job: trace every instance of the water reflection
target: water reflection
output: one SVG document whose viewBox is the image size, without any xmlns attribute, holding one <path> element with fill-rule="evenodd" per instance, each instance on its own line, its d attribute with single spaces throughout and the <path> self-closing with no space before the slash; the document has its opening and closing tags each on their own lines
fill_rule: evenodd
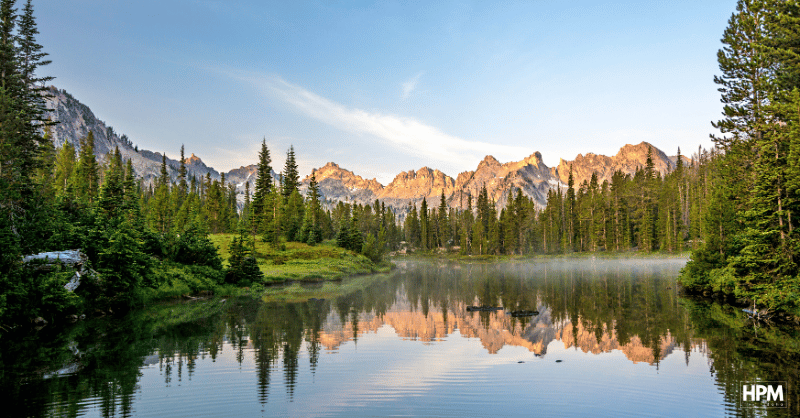
<svg viewBox="0 0 800 418">
<path fill-rule="evenodd" d="M 701 355 L 721 389 L 728 414 L 740 416 L 800 416 L 796 387 L 800 335 L 795 328 L 755 326 L 735 309 L 707 302 L 680 298 L 673 282 L 681 263 L 672 261 L 596 261 L 581 264 L 547 260 L 533 263 L 486 264 L 401 262 L 395 273 L 370 280 L 362 289 L 339 296 L 296 303 L 265 302 L 249 299 L 230 300 L 224 305 L 196 301 L 193 306 L 165 306 L 122 319 L 101 319 L 80 324 L 60 333 L 52 330 L 0 338 L 2 401 L 7 405 L 21 405 L 20 416 L 78 416 L 90 411 L 102 416 L 131 416 L 135 408 L 134 401 L 151 369 L 158 369 L 162 387 L 173 389 L 192 380 L 201 364 L 208 370 L 208 363 L 231 358 L 240 370 L 253 370 L 256 400 L 241 392 L 231 396 L 238 402 L 257 402 L 264 409 L 277 399 L 291 401 L 308 390 L 321 366 L 320 358 L 390 331 L 398 338 L 436 347 L 451 338 L 467 339 L 470 344 L 480 344 L 486 355 L 495 356 L 506 348 L 524 350 L 539 358 L 547 358 L 555 344 L 590 355 L 619 352 L 632 363 L 647 363 L 657 370 L 666 358 L 679 352 L 688 367 L 691 355 Z M 741 403 L 740 384 L 760 379 L 789 381 L 789 409 L 754 410 Z M 506 309 L 489 312 L 468 312 L 466 306 L 502 306 Z M 512 317 L 510 310 L 536 310 L 540 314 L 529 317 Z M 173 318 L 188 308 L 192 314 L 180 321 Z"/>
</svg>

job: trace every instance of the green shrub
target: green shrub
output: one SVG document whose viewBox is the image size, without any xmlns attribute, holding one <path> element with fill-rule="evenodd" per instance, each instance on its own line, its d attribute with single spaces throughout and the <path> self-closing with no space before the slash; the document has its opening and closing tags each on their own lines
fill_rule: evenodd
<svg viewBox="0 0 800 418">
<path fill-rule="evenodd" d="M 207 266 L 218 270 L 222 270 L 222 260 L 219 255 L 216 246 L 210 241 L 206 235 L 191 230 L 179 236 L 176 240 L 171 259 L 182 264 L 192 265 Z"/>
</svg>

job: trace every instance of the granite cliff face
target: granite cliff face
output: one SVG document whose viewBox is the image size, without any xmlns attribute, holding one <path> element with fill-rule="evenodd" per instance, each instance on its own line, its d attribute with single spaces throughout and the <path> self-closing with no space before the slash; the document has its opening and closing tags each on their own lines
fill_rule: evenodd
<svg viewBox="0 0 800 418">
<path fill-rule="evenodd" d="M 420 205 L 424 197 L 429 207 L 438 206 L 443 191 L 447 198 L 455 192 L 455 181 L 441 171 L 425 167 L 418 169 L 399 173 L 393 180 L 382 192 L 379 197 L 385 204 L 401 211 L 406 210 L 410 204 Z"/>
<path fill-rule="evenodd" d="M 384 186 L 374 179 L 368 180 L 332 162 L 313 170 L 326 206 L 330 207 L 338 202 L 372 204 L 377 198 L 403 217 L 411 204 L 419 207 L 424 197 L 430 207 L 438 206 L 443 191 L 448 207 L 465 209 L 469 195 L 474 200 L 485 185 L 490 199 L 496 203 L 498 210 L 506 206 L 509 191 L 515 195 L 519 189 L 540 208 L 545 207 L 548 191 L 566 187 L 571 168 L 577 189 L 583 181 L 589 181 L 593 172 L 597 173 L 599 182 L 610 180 L 616 169 L 630 175 L 644 165 L 651 148 L 655 170 L 664 174 L 675 168 L 676 157 L 669 157 L 662 151 L 645 142 L 634 145 L 624 145 L 614 157 L 589 153 L 569 161 L 562 159 L 557 167 L 548 167 L 543 163 L 541 154 L 536 152 L 521 160 L 503 163 L 489 155 L 479 162 L 475 170 L 459 173 L 455 179 L 438 170 L 426 167 L 399 173 L 388 185 Z M 125 135 L 121 135 L 94 115 L 90 109 L 65 91 L 51 86 L 47 91 L 46 105 L 48 116 L 58 123 L 51 131 L 57 148 L 68 141 L 79 148 L 79 139 L 93 131 L 95 139 L 95 153 L 101 163 L 115 147 L 119 147 L 124 160 L 131 159 L 136 175 L 147 183 L 159 176 L 162 157 L 160 153 L 138 149 Z M 252 164 L 224 173 L 226 181 L 235 185 L 243 202 L 245 184 L 249 183 L 252 192 L 256 178 L 256 165 Z M 208 166 L 194 153 L 186 161 L 189 176 L 221 178 L 221 173 Z M 167 158 L 168 171 L 173 180 L 177 180 L 179 161 Z M 307 192 L 310 175 L 302 181 L 301 192 Z M 273 170 L 273 182 L 280 178 Z M 685 164 L 690 161 L 684 157 Z"/>
<path fill-rule="evenodd" d="M 131 160 L 136 175 L 147 183 L 160 175 L 160 168 L 162 160 L 162 154 L 146 150 L 138 150 L 124 134 L 120 135 L 104 122 L 96 117 L 89 107 L 81 103 L 66 91 L 50 86 L 46 92 L 45 104 L 47 111 L 46 116 L 58 123 L 50 129 L 55 146 L 60 147 L 67 143 L 71 143 L 80 151 L 80 138 L 86 137 L 91 130 L 95 139 L 95 154 L 100 162 L 105 161 L 106 156 L 113 151 L 115 147 L 119 147 L 123 160 Z M 207 166 L 197 156 L 193 155 L 187 159 L 187 168 L 190 176 L 204 177 L 209 173 L 213 179 L 220 179 L 220 173 Z M 167 158 L 168 171 L 173 180 L 177 179 L 179 165 L 179 161 Z"/>
<path fill-rule="evenodd" d="M 509 189 L 514 193 L 518 190 L 522 190 L 524 196 L 531 197 L 540 208 L 546 205 L 547 194 L 548 190 L 558 187 L 558 181 L 553 176 L 553 171 L 542 162 L 542 157 L 539 151 L 520 161 L 502 164 L 492 156 L 486 156 L 478 165 L 475 171 L 460 172 L 456 180 L 458 195 L 454 195 L 450 200 L 450 206 L 466 208 L 466 195 L 472 195 L 474 200 L 485 184 L 489 198 L 497 203 L 498 209 L 506 206 Z"/>
<path fill-rule="evenodd" d="M 585 155 L 579 154 L 574 160 L 568 161 L 561 159 L 557 169 L 558 178 L 562 183 L 567 184 L 571 166 L 576 188 L 584 181 L 589 181 L 593 172 L 597 172 L 598 183 L 602 184 L 606 180 L 610 182 L 615 171 L 619 170 L 626 174 L 634 174 L 638 168 L 644 168 L 649 150 L 652 149 L 652 157 L 655 170 L 663 175 L 675 168 L 675 161 L 669 157 L 662 151 L 646 142 L 642 142 L 636 145 L 624 145 L 614 157 L 589 153 Z"/>
<path fill-rule="evenodd" d="M 301 191 L 306 192 L 311 179 L 311 175 L 314 175 L 319 187 L 321 195 L 327 200 L 331 202 L 345 202 L 365 204 L 372 204 L 379 194 L 383 191 L 384 187 L 376 179 L 367 180 L 355 174 L 351 171 L 342 168 L 334 162 L 329 162 L 324 166 L 317 169 L 313 169 L 311 174 L 302 180 Z"/>
<path fill-rule="evenodd" d="M 80 139 L 92 132 L 95 139 L 95 154 L 101 163 L 105 161 L 109 153 L 113 152 L 115 147 L 119 147 L 123 160 L 131 160 L 136 176 L 143 179 L 146 185 L 160 175 L 162 153 L 137 148 L 126 135 L 117 133 L 114 129 L 95 116 L 89 107 L 81 103 L 66 91 L 50 86 L 46 92 L 45 104 L 47 111 L 46 116 L 58 123 L 51 129 L 54 145 L 60 147 L 67 143 L 71 143 L 80 151 Z M 226 182 L 235 184 L 242 200 L 244 195 L 244 183 L 249 182 L 252 191 L 254 187 L 256 164 L 225 172 Z M 205 178 L 209 174 L 213 181 L 221 179 L 221 173 L 205 164 L 199 157 L 192 153 L 185 161 L 189 177 L 193 176 Z M 167 170 L 173 181 L 177 181 L 180 164 L 179 160 L 167 158 Z M 277 181 L 278 176 L 273 171 L 272 176 Z"/>
</svg>

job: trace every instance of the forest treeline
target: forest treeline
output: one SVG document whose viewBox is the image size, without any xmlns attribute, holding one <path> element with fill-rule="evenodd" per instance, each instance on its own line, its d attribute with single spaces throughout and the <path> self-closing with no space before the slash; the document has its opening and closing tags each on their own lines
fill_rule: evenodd
<svg viewBox="0 0 800 418">
<path fill-rule="evenodd" d="M 739 0 L 722 38 L 723 47 L 717 55 L 722 76 L 715 77 L 724 106 L 723 118 L 714 124 L 722 134 L 712 137 L 719 152 L 710 164 L 708 183 L 709 197 L 702 210 L 701 247 L 694 251 L 680 281 L 688 289 L 719 292 L 751 301 L 760 307 L 798 312 L 800 305 L 800 279 L 798 269 L 800 257 L 800 124 L 800 3 L 795 0 Z"/>
<path fill-rule="evenodd" d="M 571 172 L 566 187 L 549 190 L 545 208 L 540 208 L 518 188 L 509 190 L 507 205 L 498 211 L 495 202 L 490 200 L 485 185 L 474 200 L 471 195 L 465 196 L 465 210 L 449 207 L 443 193 L 438 207 L 430 208 L 424 198 L 419 208 L 414 205 L 409 206 L 403 225 L 403 236 L 412 247 L 427 250 L 452 248 L 465 255 L 538 254 L 565 254 L 577 252 L 599 252 L 656 251 L 679 252 L 697 244 L 702 233 L 701 210 L 706 199 L 709 164 L 716 154 L 700 149 L 690 160 L 681 156 L 679 148 L 675 169 L 663 175 L 656 170 L 650 149 L 644 165 L 631 174 L 616 171 L 610 181 L 599 182 L 597 173 L 579 185 L 575 184 Z"/>
<path fill-rule="evenodd" d="M 238 200 L 236 187 L 224 178 L 188 177 L 183 148 L 177 179 L 169 177 L 164 156 L 160 176 L 148 184 L 135 177 L 134 167 L 116 150 L 97 161 L 91 132 L 76 146 L 68 143 L 56 150 L 50 137 L 42 93 L 49 78 L 37 75 L 38 68 L 50 62 L 35 39 L 37 31 L 30 0 L 18 14 L 14 0 L 0 0 L 0 324 L 9 324 L 40 315 L 60 315 L 94 306 L 133 306 L 147 294 L 181 285 L 193 292 L 220 284 L 245 285 L 261 280 L 254 250 L 257 239 L 279 249 L 288 240 L 316 245 L 326 240 L 379 261 L 386 252 L 404 248 L 421 252 L 458 252 L 464 255 L 561 254 L 580 252 L 677 252 L 692 249 L 692 257 L 680 280 L 688 290 L 722 292 L 779 310 L 798 308 L 798 212 L 800 185 L 800 115 L 799 10 L 798 1 L 740 1 L 724 35 L 718 58 L 723 75 L 717 78 L 724 105 L 723 119 L 714 124 L 722 132 L 711 151 L 700 149 L 689 159 L 678 155 L 674 169 L 664 174 L 655 170 L 651 150 L 644 165 L 632 174 L 620 172 L 601 182 L 597 176 L 575 185 L 571 172 L 567 186 L 550 190 L 545 208 L 538 208 L 520 189 L 510 189 L 506 207 L 498 208 L 484 187 L 477 196 L 465 196 L 458 208 L 448 205 L 443 193 L 437 207 L 429 207 L 427 200 L 409 206 L 402 216 L 377 200 L 370 205 L 326 201 L 313 174 L 305 194 L 301 194 L 294 149 L 290 148 L 278 182 L 272 180 L 271 154 L 263 140 L 252 192 L 247 182 L 243 202 Z M 47 269 L 21 263 L 22 255 L 76 248 L 84 250 L 98 276 L 75 295 L 62 288 L 73 272 Z M 226 269 L 208 234 L 235 233 Z"/>
</svg>

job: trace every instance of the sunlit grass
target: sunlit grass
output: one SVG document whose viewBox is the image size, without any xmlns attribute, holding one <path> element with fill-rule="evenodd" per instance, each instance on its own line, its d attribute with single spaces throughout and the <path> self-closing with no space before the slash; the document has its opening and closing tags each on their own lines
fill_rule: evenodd
<svg viewBox="0 0 800 418">
<path fill-rule="evenodd" d="M 316 281 L 337 280 L 348 276 L 388 270 L 388 266 L 377 266 L 364 256 L 335 246 L 331 240 L 314 246 L 295 242 L 286 242 L 275 245 L 263 242 L 260 237 L 255 236 L 255 254 L 258 266 L 264 274 L 264 283 L 274 283 L 290 281 Z M 223 258 L 225 267 L 230 254 L 229 249 L 235 234 L 213 234 L 208 237 L 218 248 L 219 254 Z"/>
</svg>

